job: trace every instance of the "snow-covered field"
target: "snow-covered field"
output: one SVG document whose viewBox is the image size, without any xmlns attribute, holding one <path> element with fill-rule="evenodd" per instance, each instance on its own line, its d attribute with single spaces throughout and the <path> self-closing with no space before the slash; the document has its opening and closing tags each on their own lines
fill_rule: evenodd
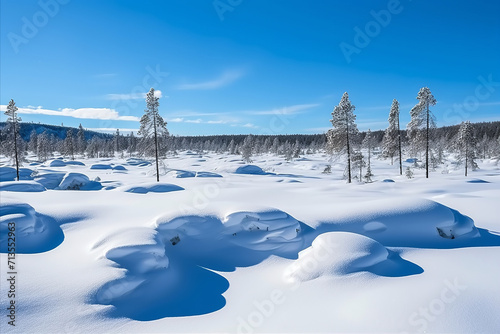
<svg viewBox="0 0 500 334">
<path fill-rule="evenodd" d="M 14 181 L 15 171 L 4 163 L 0 168 L 1 298 L 0 333 L 138 333 L 263 332 L 267 333 L 368 332 L 425 332 L 500 333 L 500 170 L 495 160 L 479 161 L 479 169 L 465 178 L 462 169 L 448 168 L 448 173 L 442 173 L 442 166 L 425 179 L 423 170 L 416 170 L 412 180 L 399 175 L 397 165 L 391 166 L 387 160 L 372 159 L 373 183 L 346 183 L 342 178 L 343 165 L 334 163 L 331 174 L 323 174 L 328 158 L 322 154 L 307 155 L 290 163 L 270 155 L 255 157 L 252 166 L 245 165 L 239 156 L 184 152 L 165 160 L 160 183 L 155 183 L 154 166 L 141 159 L 89 159 L 74 161 L 58 159 L 39 164 L 25 164 L 20 182 Z M 7 258 L 8 225 L 13 221 L 16 227 L 15 327 L 8 324 L 10 303 Z"/>
</svg>

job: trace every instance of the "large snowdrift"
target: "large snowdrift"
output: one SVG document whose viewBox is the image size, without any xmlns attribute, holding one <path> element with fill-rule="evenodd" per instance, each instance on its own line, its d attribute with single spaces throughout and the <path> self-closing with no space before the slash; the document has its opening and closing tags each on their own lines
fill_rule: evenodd
<svg viewBox="0 0 500 334">
<path fill-rule="evenodd" d="M 14 239 L 15 237 L 15 253 L 38 253 L 50 250 L 58 246 L 64 240 L 64 235 L 61 229 L 52 217 L 39 214 L 31 205 L 18 201 L 3 197 L 0 206 L 0 252 L 7 252 L 7 249 L 10 227 L 15 226 Z"/>
</svg>

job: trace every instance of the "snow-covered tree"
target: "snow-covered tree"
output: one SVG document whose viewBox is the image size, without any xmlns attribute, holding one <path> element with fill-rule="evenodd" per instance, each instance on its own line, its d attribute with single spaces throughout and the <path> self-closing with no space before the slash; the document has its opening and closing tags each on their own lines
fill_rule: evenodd
<svg viewBox="0 0 500 334">
<path fill-rule="evenodd" d="M 236 147 L 234 139 L 231 139 L 230 144 L 229 142 L 228 150 L 229 154 L 236 154 Z"/>
<path fill-rule="evenodd" d="M 35 129 L 33 129 L 30 134 L 30 136 L 28 144 L 28 150 L 34 153 L 35 154 L 37 154 L 38 140 L 38 135 Z"/>
<path fill-rule="evenodd" d="M 356 136 L 359 132 L 355 123 L 356 117 L 353 112 L 355 110 L 355 106 L 351 104 L 347 92 L 345 92 L 342 97 L 340 103 L 334 109 L 332 113 L 332 119 L 331 121 L 333 128 L 327 132 L 327 151 L 340 153 L 344 151 L 347 155 L 347 175 L 348 183 L 351 183 L 351 167 L 352 137 Z"/>
<path fill-rule="evenodd" d="M 272 154 L 278 155 L 279 153 L 280 142 L 278 138 L 279 137 L 275 137 L 274 139 L 270 150 Z"/>
<path fill-rule="evenodd" d="M 137 138 L 135 137 L 133 132 L 131 132 L 127 139 L 128 139 L 127 152 L 127 153 L 129 153 L 130 158 L 135 151 L 136 153 L 137 147 Z"/>
<path fill-rule="evenodd" d="M 45 131 L 38 136 L 37 144 L 37 148 L 36 153 L 37 151 L 38 160 L 43 162 L 44 161 L 48 160 L 52 152 L 51 145 L 49 137 Z"/>
<path fill-rule="evenodd" d="M 430 129 L 436 128 L 435 118 L 430 110 L 430 106 L 434 106 L 437 102 L 428 87 L 422 87 L 417 95 L 418 103 L 410 110 L 411 120 L 407 126 L 408 136 L 415 150 L 423 148 L 425 149 L 426 164 L 426 178 L 429 178 L 429 164 L 430 150 L 429 146 L 430 142 Z"/>
<path fill-rule="evenodd" d="M 154 147 L 156 166 L 156 170 L 157 182 L 159 182 L 159 146 L 158 139 L 161 135 L 168 134 L 168 131 L 166 127 L 167 124 L 159 114 L 158 107 L 159 109 L 159 97 L 156 97 L 154 88 L 151 88 L 149 92 L 146 95 L 146 109 L 144 110 L 145 114 L 141 117 L 140 124 L 140 128 L 138 133 L 142 136 L 144 141 L 148 141 L 150 138 L 154 138 Z"/>
<path fill-rule="evenodd" d="M 478 168 L 477 164 L 474 160 L 475 158 L 477 141 L 476 141 L 470 121 L 466 121 L 461 123 L 457 136 L 455 145 L 458 151 L 458 157 L 460 162 L 464 163 L 465 169 L 465 176 L 469 175 L 468 174 L 468 167 L 471 167 L 473 171 Z"/>
<path fill-rule="evenodd" d="M 85 151 L 86 147 L 86 143 L 84 130 L 81 124 L 79 124 L 76 140 L 76 152 L 83 155 Z"/>
<path fill-rule="evenodd" d="M 19 170 L 20 164 L 24 159 L 24 151 L 22 150 L 23 146 L 21 142 L 22 141 L 19 134 L 19 123 L 21 120 L 21 118 L 17 116 L 17 108 L 13 99 L 11 99 L 4 114 L 9 117 L 7 119 L 7 124 L 9 128 L 10 135 L 7 139 L 6 143 L 8 147 L 8 151 L 15 162 L 16 168 L 16 173 L 17 179 L 19 182 Z"/>
<path fill-rule="evenodd" d="M 374 139 L 372 133 L 370 129 L 369 128 L 362 143 L 362 147 L 363 147 L 368 150 L 367 151 L 367 173 L 365 174 L 365 178 L 367 182 L 371 182 L 371 176 L 373 176 L 371 168 L 371 154 L 375 146 Z"/>
<path fill-rule="evenodd" d="M 401 138 L 400 132 L 399 113 L 399 102 L 394 98 L 391 107 L 388 121 L 389 125 L 384 134 L 383 140 L 383 144 L 382 152 L 384 156 L 391 158 L 391 166 L 393 163 L 394 156 L 398 155 L 399 157 L 400 175 L 402 175 Z"/>
<path fill-rule="evenodd" d="M 70 156 L 73 161 L 74 159 L 75 147 L 73 133 L 72 129 L 69 129 L 67 132 L 66 137 L 64 141 L 64 154 Z"/>
<path fill-rule="evenodd" d="M 253 151 L 254 145 L 254 140 L 252 135 L 251 134 L 247 136 L 246 136 L 241 147 L 241 154 L 243 159 L 246 163 L 250 163 L 252 161 L 251 159 Z"/>
<path fill-rule="evenodd" d="M 358 178 L 358 174 L 357 176 L 355 171 L 359 171 L 359 182 L 362 182 L 363 178 L 363 167 L 366 167 L 366 162 L 363 155 L 361 151 L 353 151 L 351 155 L 352 162 L 351 166 L 352 170 L 352 173 L 356 175 L 352 178 Z M 346 172 L 348 172 L 347 169 Z"/>
</svg>

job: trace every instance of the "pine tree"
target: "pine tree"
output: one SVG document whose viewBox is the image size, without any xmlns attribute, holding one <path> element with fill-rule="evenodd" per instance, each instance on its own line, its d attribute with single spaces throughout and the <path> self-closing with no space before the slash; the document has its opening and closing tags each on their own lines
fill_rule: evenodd
<svg viewBox="0 0 500 334">
<path fill-rule="evenodd" d="M 236 154 L 236 146 L 234 140 L 235 139 L 231 139 L 230 144 L 229 142 L 228 150 L 229 154 Z"/>
<path fill-rule="evenodd" d="M 465 167 L 465 176 L 469 175 L 468 174 L 468 167 L 470 166 L 473 170 L 477 169 L 477 163 L 474 161 L 475 157 L 477 141 L 476 141 L 470 121 L 466 121 L 461 123 L 457 136 L 455 145 L 458 151 L 458 155 L 459 161 L 464 163 Z"/>
<path fill-rule="evenodd" d="M 252 135 L 251 134 L 246 137 L 245 138 L 241 147 L 241 153 L 243 160 L 247 163 L 248 163 L 252 162 L 251 158 L 254 147 L 254 140 Z"/>
<path fill-rule="evenodd" d="M 30 137 L 28 145 L 28 150 L 34 153 L 35 154 L 37 154 L 38 140 L 38 135 L 35 129 L 33 129 L 30 135 Z"/>
<path fill-rule="evenodd" d="M 374 139 L 372 133 L 370 129 L 369 128 L 362 143 L 362 147 L 366 148 L 368 153 L 367 158 L 367 171 L 364 177 L 365 178 L 367 182 L 371 182 L 371 176 L 373 176 L 371 169 L 371 153 L 374 148 L 375 144 L 374 143 Z"/>
<path fill-rule="evenodd" d="M 342 152 L 347 152 L 347 173 L 348 183 L 351 183 L 351 169 L 352 137 L 356 136 L 359 132 L 355 123 L 356 117 L 353 112 L 355 110 L 355 106 L 349 101 L 348 93 L 346 91 L 342 97 L 339 105 L 335 107 L 332 113 L 332 119 L 331 121 L 333 128 L 328 131 L 327 136 L 329 151 Z"/>
<path fill-rule="evenodd" d="M 67 132 L 66 137 L 64 141 L 64 154 L 70 156 L 73 161 L 74 159 L 75 147 L 74 142 L 73 133 L 72 129 L 69 129 Z"/>
<path fill-rule="evenodd" d="M 17 116 L 17 108 L 13 99 L 11 99 L 8 104 L 7 109 L 5 113 L 8 116 L 7 121 L 8 126 L 11 133 L 11 139 L 8 141 L 10 145 L 10 152 L 15 162 L 16 168 L 16 173 L 17 179 L 19 182 L 19 168 L 20 164 L 24 157 L 22 150 L 22 146 L 20 141 L 19 130 L 19 123 L 21 120 L 21 118 Z"/>
<path fill-rule="evenodd" d="M 384 134 L 383 141 L 383 147 L 382 152 L 384 156 L 391 158 L 391 166 L 393 163 L 394 156 L 399 155 L 399 159 L 400 175 L 402 175 L 402 160 L 400 127 L 399 118 L 399 102 L 394 98 L 391 107 L 388 122 L 389 120 L 389 125 Z"/>
<path fill-rule="evenodd" d="M 159 106 L 159 98 L 155 96 L 154 88 L 151 88 L 146 97 L 146 109 L 144 110 L 145 114 L 141 117 L 140 124 L 140 129 L 138 133 L 142 136 L 145 141 L 146 141 L 153 136 L 154 142 L 154 147 L 156 166 L 156 170 L 157 182 L 159 182 L 159 154 L 158 137 L 168 132 L 166 126 L 167 124 L 159 114 L 158 110 Z"/>
<path fill-rule="evenodd" d="M 49 138 L 49 137 L 45 131 L 38 136 L 37 147 L 37 154 L 39 161 L 47 161 L 52 152 L 51 149 L 51 144 Z"/>
<path fill-rule="evenodd" d="M 85 135 L 84 130 L 81 124 L 79 124 L 77 135 L 76 144 L 76 150 L 78 153 L 79 154 L 84 154 L 86 147 Z"/>
<path fill-rule="evenodd" d="M 414 147 L 417 148 L 425 147 L 426 164 L 426 178 L 429 178 L 429 162 L 430 150 L 429 146 L 430 142 L 430 129 L 436 128 L 435 118 L 430 110 L 430 106 L 434 106 L 437 102 L 428 87 L 422 87 L 417 96 L 419 102 L 410 110 L 411 120 L 407 127 L 408 131 L 408 135 Z"/>
</svg>

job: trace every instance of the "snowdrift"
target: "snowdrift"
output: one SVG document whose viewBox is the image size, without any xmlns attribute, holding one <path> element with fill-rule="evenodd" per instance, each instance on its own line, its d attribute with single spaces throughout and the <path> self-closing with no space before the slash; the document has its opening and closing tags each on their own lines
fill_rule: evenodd
<svg viewBox="0 0 500 334">
<path fill-rule="evenodd" d="M 64 240 L 64 235 L 61 229 L 53 218 L 39 214 L 31 205 L 15 200 L 3 198 L 0 207 L 0 252 L 7 252 L 9 227 L 15 223 L 16 253 L 38 253 L 50 250 L 58 246 Z"/>
<path fill-rule="evenodd" d="M 120 188 L 122 191 L 127 192 L 141 194 L 145 194 L 151 192 L 159 193 L 163 193 L 175 191 L 184 190 L 184 188 L 173 184 L 167 183 L 145 183 L 140 185 L 128 186 Z"/>
<path fill-rule="evenodd" d="M 16 168 L 4 166 L 0 168 L 0 181 L 13 181 L 17 179 Z M 34 179 L 31 176 L 33 172 L 33 170 L 26 168 L 20 168 L 19 171 L 20 180 L 30 180 Z"/>
<path fill-rule="evenodd" d="M 431 200 L 423 199 L 404 199 L 396 203 L 386 200 L 369 202 L 355 213 L 338 217 L 334 220 L 321 224 L 317 229 L 320 233 L 330 231 L 338 231 L 351 232 L 367 236 L 387 246 L 443 248 L 463 246 L 463 243 L 480 235 L 472 219 L 455 210 Z"/>
<path fill-rule="evenodd" d="M 102 189 L 101 183 L 96 181 L 91 181 L 86 175 L 79 173 L 67 173 L 63 178 L 61 182 L 57 188 L 54 189 L 59 190 L 98 190 Z"/>
<path fill-rule="evenodd" d="M 382 276 L 406 276 L 414 274 L 422 273 L 423 269 L 412 263 L 402 259 L 395 253 L 389 250 L 378 242 L 370 238 L 357 234 L 345 232 L 327 232 L 316 237 L 311 246 L 299 253 L 299 259 L 289 266 L 285 273 L 285 278 L 291 281 L 298 281 L 302 282 L 312 280 L 320 277 L 337 276 L 341 276 L 361 272 L 370 272 Z"/>
<path fill-rule="evenodd" d="M 44 186 L 41 184 L 37 182 L 33 181 L 10 181 L 6 182 L 0 182 L 0 191 L 23 192 L 41 192 L 46 190 Z"/>
</svg>

